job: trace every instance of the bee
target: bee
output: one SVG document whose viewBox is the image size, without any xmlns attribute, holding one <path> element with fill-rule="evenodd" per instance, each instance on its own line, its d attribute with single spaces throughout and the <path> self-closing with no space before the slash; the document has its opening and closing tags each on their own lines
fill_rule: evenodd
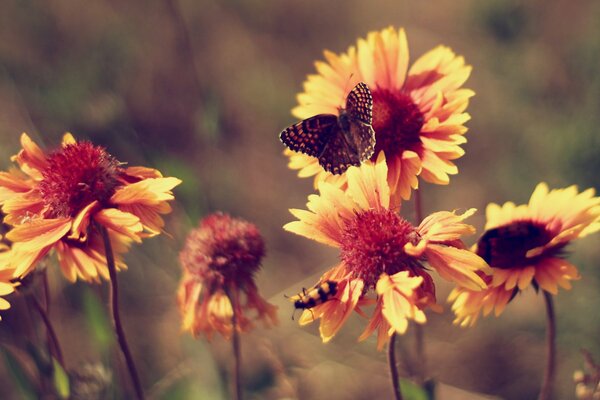
<svg viewBox="0 0 600 400">
<path fill-rule="evenodd" d="M 316 306 L 324 303 L 332 299 L 337 293 L 337 287 L 338 283 L 335 281 L 328 280 L 319 283 L 309 290 L 303 288 L 301 293 L 291 297 L 290 300 L 294 302 L 294 306 L 296 310 L 300 309 L 303 310 L 307 309 L 309 310 Z"/>
</svg>

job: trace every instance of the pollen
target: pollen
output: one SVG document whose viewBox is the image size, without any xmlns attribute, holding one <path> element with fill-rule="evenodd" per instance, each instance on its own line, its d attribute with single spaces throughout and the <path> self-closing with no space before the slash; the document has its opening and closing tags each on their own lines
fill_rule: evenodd
<svg viewBox="0 0 600 400">
<path fill-rule="evenodd" d="M 418 234 L 414 226 L 391 210 L 369 210 L 357 212 L 352 220 L 348 221 L 342 234 L 341 247 L 341 259 L 352 271 L 356 278 L 361 279 L 365 282 L 365 288 L 374 288 L 381 274 L 385 273 L 392 275 L 403 270 L 415 271 L 422 267 L 419 260 L 405 253 L 404 246 L 409 242 L 416 244 L 419 239 Z"/>
<path fill-rule="evenodd" d="M 527 259 L 527 253 L 531 250 L 537 247 L 543 246 L 549 242 L 554 235 L 544 225 L 530 221 L 516 221 L 510 224 L 488 230 L 479 240 L 477 253 L 481 257 L 492 267 L 504 269 L 523 267 L 536 260 Z M 556 253 L 561 248 L 556 248 L 549 250 Z"/>
<path fill-rule="evenodd" d="M 420 136 L 420 132 L 424 122 L 424 116 L 408 94 L 400 92 L 393 92 L 389 90 L 379 88 L 372 91 L 373 101 L 373 118 L 372 125 L 376 135 L 376 143 L 373 158 L 383 149 L 388 158 L 401 155 L 404 150 L 414 150 L 421 143 Z"/>
<path fill-rule="evenodd" d="M 113 194 L 118 183 L 118 177 L 121 172 L 118 161 L 101 147 L 88 142 L 78 142 L 65 146 L 48 156 L 48 167 L 42 172 L 43 178 L 39 185 L 39 190 L 43 197 L 46 211 L 45 216 L 49 218 L 65 217 L 69 216 L 73 217 L 86 206 L 94 201 L 98 201 L 102 204 L 106 203 Z"/>
</svg>

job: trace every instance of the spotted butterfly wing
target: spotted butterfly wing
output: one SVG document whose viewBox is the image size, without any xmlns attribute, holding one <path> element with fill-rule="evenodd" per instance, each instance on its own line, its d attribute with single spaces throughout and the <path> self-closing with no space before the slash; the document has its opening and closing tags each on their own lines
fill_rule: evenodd
<svg viewBox="0 0 600 400">
<path fill-rule="evenodd" d="M 335 134 L 334 130 L 337 129 L 338 120 L 337 116 L 330 114 L 320 114 L 304 120 L 285 129 L 280 135 L 280 140 L 289 148 L 294 151 L 303 153 L 313 157 L 319 157 L 323 151 L 326 145 Z"/>
<path fill-rule="evenodd" d="M 285 129 L 280 135 L 281 141 L 290 149 L 317 158 L 320 164 L 325 170 L 334 174 L 342 174 L 351 166 L 358 166 L 365 160 L 372 156 L 375 145 L 375 134 L 371 125 L 372 119 L 372 98 L 368 86 L 360 81 L 348 95 L 345 109 L 340 109 L 339 116 L 331 114 L 321 114 L 304 120 Z"/>
<path fill-rule="evenodd" d="M 372 109 L 373 103 L 371 94 L 369 88 L 364 82 L 360 82 L 355 87 L 348 95 L 346 103 L 346 112 L 348 116 L 350 135 L 356 145 L 356 151 L 361 162 L 371 157 L 373 154 L 375 146 L 375 133 L 372 127 Z"/>
<path fill-rule="evenodd" d="M 364 124 L 371 125 L 372 123 L 372 107 L 373 105 L 372 96 L 368 87 L 364 82 L 359 82 L 352 91 L 348 94 L 346 102 L 346 111 L 352 120 L 363 122 Z"/>
</svg>

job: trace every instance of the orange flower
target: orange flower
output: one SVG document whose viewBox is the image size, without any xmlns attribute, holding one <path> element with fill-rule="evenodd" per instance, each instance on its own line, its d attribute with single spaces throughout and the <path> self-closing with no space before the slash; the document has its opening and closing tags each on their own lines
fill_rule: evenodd
<svg viewBox="0 0 600 400">
<path fill-rule="evenodd" d="M 494 309 L 496 316 L 500 314 L 517 292 L 526 289 L 531 285 L 555 295 L 559 286 L 567 290 L 571 288 L 570 281 L 581 278 L 577 268 L 562 257 L 565 248 L 571 241 L 600 230 L 600 197 L 594 197 L 595 193 L 592 188 L 578 194 L 576 186 L 550 191 L 545 183 L 539 183 L 530 199 L 529 204 L 516 206 L 513 202 L 508 202 L 501 206 L 491 203 L 486 209 L 487 219 L 486 230 L 478 242 L 475 251 L 491 265 L 491 275 L 482 277 L 490 284 L 486 291 L 474 293 L 468 288 L 455 288 L 448 301 L 455 301 L 453 308 L 457 317 L 455 322 L 464 325 L 473 325 L 477 320 L 480 313 L 487 315 Z"/>
<path fill-rule="evenodd" d="M 317 74 L 309 75 L 304 85 L 304 92 L 298 95 L 299 105 L 291 111 L 295 117 L 305 119 L 321 113 L 338 114 L 348 90 L 361 81 L 369 85 L 373 98 L 373 125 L 376 135 L 376 145 L 373 162 L 382 149 L 385 153 L 388 164 L 388 181 L 392 194 L 397 198 L 410 199 L 411 188 L 418 188 L 418 176 L 431 183 L 449 184 L 449 175 L 459 172 L 452 160 L 462 157 L 464 150 L 459 146 L 467 141 L 463 136 L 468 129 L 463 125 L 471 118 L 465 111 L 474 92 L 461 87 L 470 75 L 471 67 L 465 64 L 463 57 L 456 55 L 449 47 L 439 46 L 423 55 L 409 68 L 408 44 L 404 30 L 390 27 L 381 31 L 369 33 L 366 39 L 359 39 L 356 46 L 351 46 L 346 53 L 338 55 L 328 51 L 324 53 L 326 61 L 316 61 Z M 316 158 L 286 150 L 286 154 L 290 157 L 289 167 L 297 170 L 300 177 L 316 176 L 315 183 L 324 180 L 342 188 L 346 182 L 346 176 L 327 173 L 320 167 Z"/>
<path fill-rule="evenodd" d="M 10 309 L 10 303 L 2 297 L 10 294 L 14 292 L 14 285 L 12 282 L 13 274 L 14 270 L 7 268 L 9 257 L 8 247 L 0 242 L 0 311 Z M 0 314 L 0 320 L 2 319 Z"/>
<path fill-rule="evenodd" d="M 378 330 L 378 348 L 382 347 L 393 332 L 405 333 L 409 319 L 421 324 L 427 320 L 422 310 L 428 306 L 438 308 L 435 302 L 435 286 L 425 267 L 425 262 L 444 278 L 475 290 L 482 290 L 486 285 L 477 272 L 488 268 L 486 262 L 475 254 L 465 249 L 460 239 L 462 235 L 475 233 L 473 227 L 462 222 L 476 211 L 472 209 L 460 215 L 450 212 L 438 212 L 428 216 L 417 228 L 405 220 L 390 207 L 390 190 L 387 180 L 388 170 L 383 151 L 376 162 L 350 168 L 347 172 L 347 190 L 343 191 L 328 182 L 319 182 L 319 195 L 310 195 L 307 210 L 291 209 L 291 213 L 299 220 L 285 225 L 283 229 L 340 249 L 341 263 L 323 275 L 321 281 L 337 281 L 337 292 L 334 298 L 304 312 L 300 320 L 302 324 L 321 318 L 320 331 L 323 341 L 327 342 L 333 337 L 354 310 L 364 315 L 361 307 L 374 302 L 375 308 L 361 340 Z M 369 292 L 376 292 L 378 297 L 374 300 L 368 297 Z"/>
<path fill-rule="evenodd" d="M 261 321 L 267 326 L 277 324 L 276 307 L 265 301 L 259 294 L 254 281 L 254 274 L 258 271 L 265 251 L 263 240 L 256 226 L 241 219 L 237 219 L 221 213 L 215 213 L 201 220 L 199 226 L 189 234 L 184 248 L 180 254 L 180 261 L 184 269 L 184 275 L 178 291 L 178 300 L 182 317 L 182 329 L 191 332 L 195 337 L 202 332 L 209 340 L 215 331 L 228 338 L 232 335 L 234 306 L 239 331 L 247 331 L 253 327 L 251 319 L 247 314 L 254 309 L 257 313 L 256 319 Z"/>
<path fill-rule="evenodd" d="M 68 280 L 73 282 L 78 278 L 87 281 L 97 281 L 102 277 L 109 279 L 102 237 L 98 226 L 103 226 L 108 230 L 117 259 L 117 268 L 122 269 L 126 267 L 119 255 L 125 252 L 132 242 L 141 242 L 142 238 L 159 234 L 164 224 L 161 215 L 171 212 L 168 202 L 174 198 L 171 190 L 180 183 L 179 179 L 162 176 L 158 170 L 142 167 L 125 167 L 103 148 L 86 141 L 78 142 L 68 133 L 63 136 L 62 147 L 47 154 L 24 133 L 21 137 L 22 150 L 12 158 L 20 168 L 0 173 L 0 204 L 5 215 L 4 222 L 12 226 L 12 230 L 5 237 L 13 243 L 9 265 L 14 271 L 14 277 L 21 278 L 34 269 L 37 262 L 52 251 L 56 252 L 63 273 Z"/>
</svg>

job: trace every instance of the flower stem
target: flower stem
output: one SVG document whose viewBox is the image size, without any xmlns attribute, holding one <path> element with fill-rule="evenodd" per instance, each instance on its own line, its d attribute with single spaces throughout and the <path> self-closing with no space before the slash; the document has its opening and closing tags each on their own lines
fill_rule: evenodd
<svg viewBox="0 0 600 400">
<path fill-rule="evenodd" d="M 553 302 L 552 295 L 546 291 L 543 291 L 546 308 L 547 322 L 547 333 L 546 337 L 547 341 L 547 361 L 543 381 L 538 400 L 550 400 L 552 396 L 552 391 L 554 382 L 556 365 L 556 323 Z"/>
<path fill-rule="evenodd" d="M 46 328 L 47 335 L 48 341 L 48 347 L 50 351 L 51 356 L 55 358 L 60 364 L 63 369 L 65 369 L 65 366 L 61 348 L 57 336 L 47 312 L 42 306 L 39 302 L 35 296 L 31 296 L 33 305 L 36 310 L 40 316 Z"/>
<path fill-rule="evenodd" d="M 395 400 L 402 400 L 402 396 L 401 392 L 399 376 L 398 372 L 395 352 L 396 342 L 396 333 L 394 332 L 390 338 L 388 350 L 388 360 L 390 371 L 394 396 Z"/>
<path fill-rule="evenodd" d="M 144 400 L 144 395 L 141 384 L 139 379 L 134 361 L 128 346 L 124 330 L 121 322 L 118 305 L 118 284 L 114 256 L 108 232 L 105 227 L 100 226 L 105 248 L 106 258 L 110 281 L 110 306 L 112 314 L 115 331 L 119 345 L 125 359 L 132 383 L 135 389 L 137 400 Z"/>
<path fill-rule="evenodd" d="M 235 400 L 242 400 L 241 379 L 241 352 L 240 339 L 238 330 L 237 311 L 238 304 L 235 288 L 232 292 L 229 288 L 226 292 L 231 304 L 232 308 L 232 345 L 234 356 L 234 367 L 233 376 Z"/>
</svg>

